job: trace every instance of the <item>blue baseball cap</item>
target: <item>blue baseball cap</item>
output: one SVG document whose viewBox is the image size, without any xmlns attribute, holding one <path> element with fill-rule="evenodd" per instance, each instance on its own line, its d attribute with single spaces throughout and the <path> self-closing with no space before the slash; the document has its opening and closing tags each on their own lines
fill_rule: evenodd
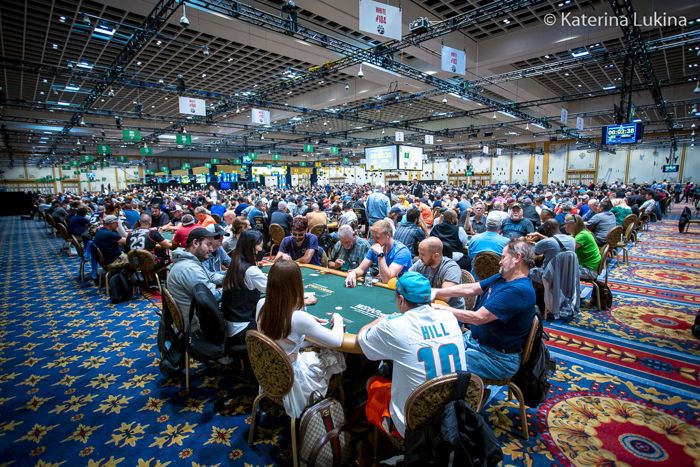
<svg viewBox="0 0 700 467">
<path fill-rule="evenodd" d="M 418 304 L 423 304 L 430 303 L 431 299 L 431 288 L 429 280 L 419 272 L 411 271 L 402 275 L 397 282 L 396 287 L 396 292 L 410 302 Z"/>
</svg>

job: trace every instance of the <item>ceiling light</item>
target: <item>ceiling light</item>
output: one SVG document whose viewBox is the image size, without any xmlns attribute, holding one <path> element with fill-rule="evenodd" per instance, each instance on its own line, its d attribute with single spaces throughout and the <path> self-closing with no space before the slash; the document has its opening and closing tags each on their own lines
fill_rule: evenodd
<svg viewBox="0 0 700 467">
<path fill-rule="evenodd" d="M 202 52 L 205 57 L 207 57 L 211 54 L 210 53 L 209 49 L 208 44 L 206 44 L 202 46 Z"/>
<path fill-rule="evenodd" d="M 443 97 L 442 102 L 444 104 L 448 103 L 447 102 L 447 98 L 445 97 Z"/>
<path fill-rule="evenodd" d="M 362 63 L 361 62 L 359 70 L 357 74 L 358 79 L 359 78 L 363 78 L 364 76 L 362 65 Z"/>
<path fill-rule="evenodd" d="M 545 55 L 544 57 L 545 59 L 549 59 L 550 57 L 550 55 Z"/>
<path fill-rule="evenodd" d="M 495 113 L 494 111 L 492 118 L 492 119 L 496 120 L 494 119 L 497 119 L 496 111 Z"/>
<path fill-rule="evenodd" d="M 190 23 L 190 22 L 186 15 L 186 9 L 184 1 L 183 4 L 183 14 L 181 18 L 180 19 L 180 25 L 184 28 L 185 28 L 189 27 Z"/>
<path fill-rule="evenodd" d="M 207 76 L 206 72 L 205 74 L 204 72 L 201 76 L 202 78 L 206 78 Z"/>
<path fill-rule="evenodd" d="M 57 104 L 61 106 L 70 106 L 71 104 L 67 102 L 59 101 Z"/>
<path fill-rule="evenodd" d="M 142 64 L 142 62 L 141 61 L 137 61 L 136 64 L 137 66 L 141 66 Z"/>
<path fill-rule="evenodd" d="M 77 67 L 90 70 L 94 67 L 85 61 L 84 61 L 77 63 Z"/>
<path fill-rule="evenodd" d="M 59 22 L 64 23 L 66 22 L 66 17 L 64 16 L 60 16 L 58 20 Z"/>
<path fill-rule="evenodd" d="M 103 34 L 109 36 L 113 36 L 115 32 L 115 30 L 108 27 L 104 25 L 100 24 L 94 29 L 94 33 Z"/>
<path fill-rule="evenodd" d="M 591 54 L 586 50 L 584 49 L 570 53 L 575 58 L 577 58 L 589 55 Z"/>
<path fill-rule="evenodd" d="M 162 41 L 161 40 L 157 40 L 156 43 L 157 46 L 161 46 L 162 45 Z"/>
<path fill-rule="evenodd" d="M 610 84 L 602 87 L 603 90 L 611 90 L 616 89 L 616 86 L 612 84 Z"/>
<path fill-rule="evenodd" d="M 506 19 L 503 20 L 503 23 L 506 24 L 510 24 L 510 20 L 506 18 Z"/>
<path fill-rule="evenodd" d="M 700 84 L 697 80 L 696 82 L 696 85 L 693 91 L 693 92 L 697 94 L 700 93 Z"/>
<path fill-rule="evenodd" d="M 349 83 L 346 83 L 344 88 L 346 92 L 350 90 L 350 88 Z"/>
<path fill-rule="evenodd" d="M 52 45 L 52 49 L 57 50 L 59 48 L 58 44 L 54 43 Z"/>
<path fill-rule="evenodd" d="M 76 92 L 80 90 L 80 87 L 78 86 L 72 85 L 70 84 L 65 86 L 64 91 L 72 92 Z"/>
<path fill-rule="evenodd" d="M 525 129 L 528 130 L 529 130 L 529 123 L 530 122 L 526 123 L 526 125 Z"/>
</svg>

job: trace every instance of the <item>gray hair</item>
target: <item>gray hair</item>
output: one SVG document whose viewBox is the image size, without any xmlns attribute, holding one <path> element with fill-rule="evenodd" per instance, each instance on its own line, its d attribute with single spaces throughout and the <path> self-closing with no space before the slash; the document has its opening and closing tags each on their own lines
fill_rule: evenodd
<svg viewBox="0 0 700 467">
<path fill-rule="evenodd" d="M 287 203 L 284 201 L 280 201 L 278 204 L 278 210 L 282 211 L 286 210 L 287 206 Z"/>
<path fill-rule="evenodd" d="M 337 233 L 339 238 L 348 238 L 354 236 L 354 231 L 351 226 L 347 225 L 343 225 L 338 229 Z"/>
<path fill-rule="evenodd" d="M 520 255 L 522 259 L 524 264 L 527 265 L 528 269 L 535 267 L 535 260 L 534 247 L 530 243 L 525 240 L 519 239 L 513 239 L 507 244 L 507 248 L 509 252 L 512 256 Z"/>
</svg>

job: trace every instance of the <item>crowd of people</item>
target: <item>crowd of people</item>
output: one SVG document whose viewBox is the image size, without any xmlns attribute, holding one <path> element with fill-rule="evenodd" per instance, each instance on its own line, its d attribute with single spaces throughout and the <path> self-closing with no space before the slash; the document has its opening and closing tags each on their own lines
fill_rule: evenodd
<svg viewBox="0 0 700 467">
<path fill-rule="evenodd" d="M 315 296 L 305 295 L 299 264 L 319 265 L 346 273 L 345 286 L 354 289 L 361 280 L 391 283 L 396 292 L 398 317 L 379 319 L 362 328 L 356 339 L 367 360 L 393 362 L 392 377 L 372 377 L 367 384 L 367 418 L 389 434 L 402 437 L 405 432 L 404 404 L 412 390 L 428 379 L 465 369 L 485 378 L 500 379 L 512 376 L 519 367 L 524 344 L 536 313 L 546 317 L 551 311 L 541 301 L 558 254 L 566 252 L 577 269 L 576 278 L 595 280 L 602 260 L 599 246 L 606 244 L 608 234 L 631 214 L 657 221 L 666 215 L 669 202 L 700 198 L 695 185 L 663 182 L 641 185 L 616 183 L 584 186 L 506 184 L 470 187 L 414 182 L 389 186 L 350 185 L 230 190 L 140 187 L 117 193 L 66 193 L 37 197 L 37 209 L 52 216 L 87 247 L 92 241 L 110 268 L 126 267 L 128 250 L 149 250 L 167 273 L 166 286 L 181 312 L 189 311 L 196 284 L 206 284 L 220 305 L 231 345 L 244 344 L 247 330 L 257 329 L 278 343 L 295 367 L 295 386 L 285 398 L 285 408 L 291 416 L 299 416 L 312 391 L 325 392 L 331 375 L 345 371 L 344 355 L 338 351 L 343 339 L 343 315 L 334 313 L 329 326 L 304 310 L 315 303 Z M 479 277 L 474 259 L 483 252 L 499 256 L 499 272 L 489 277 Z M 279 225 L 285 236 L 268 259 L 272 267 L 265 274 L 260 263 L 272 244 L 269 225 Z M 477 297 L 474 309 L 465 309 L 465 298 Z M 322 351 L 304 352 L 311 339 Z M 469 271 L 476 281 L 463 284 L 464 271 Z"/>
</svg>

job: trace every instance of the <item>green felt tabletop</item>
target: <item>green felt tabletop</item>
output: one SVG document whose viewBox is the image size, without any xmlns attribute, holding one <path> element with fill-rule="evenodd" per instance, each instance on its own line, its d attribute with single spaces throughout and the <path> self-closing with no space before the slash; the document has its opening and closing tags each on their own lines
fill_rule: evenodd
<svg viewBox="0 0 700 467">
<path fill-rule="evenodd" d="M 347 333 L 356 334 L 366 324 L 374 320 L 382 314 L 392 314 L 398 312 L 394 291 L 380 286 L 368 287 L 361 284 L 354 288 L 346 288 L 344 284 L 345 278 L 332 273 L 322 274 L 318 270 L 302 266 L 301 269 L 305 292 L 312 292 L 316 295 L 317 303 L 306 308 L 308 312 L 319 318 L 330 319 L 332 313 L 336 312 L 343 316 Z M 266 266 L 265 273 L 270 270 Z"/>
<path fill-rule="evenodd" d="M 174 232 L 168 231 L 163 231 L 161 232 L 160 232 L 163 238 L 170 241 L 174 238 Z"/>
</svg>

